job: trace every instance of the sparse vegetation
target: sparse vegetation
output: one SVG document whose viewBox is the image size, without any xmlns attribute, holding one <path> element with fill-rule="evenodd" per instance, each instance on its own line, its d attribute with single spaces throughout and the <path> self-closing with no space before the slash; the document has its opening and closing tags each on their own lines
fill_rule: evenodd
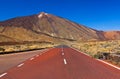
<svg viewBox="0 0 120 79">
<path fill-rule="evenodd" d="M 16 44 L 12 45 L 8 45 L 0 46 L 0 54 L 11 53 L 24 51 L 35 50 L 41 49 L 50 48 L 57 45 L 58 44 L 54 44 L 49 42 L 30 42 L 32 43 L 28 42 L 30 43 Z"/>
<path fill-rule="evenodd" d="M 120 56 L 117 55 L 120 55 L 120 40 L 113 40 L 111 41 L 105 41 L 91 42 L 80 42 L 72 44 L 73 47 L 78 49 L 83 52 L 86 53 L 95 58 L 101 59 L 101 58 L 114 64 L 116 64 L 120 66 Z M 116 55 L 113 55 L 114 54 Z"/>
<path fill-rule="evenodd" d="M 102 41 L 98 42 L 100 41 L 96 42 L 82 42 L 74 43 L 72 46 L 80 50 L 91 55 L 92 56 L 98 53 L 98 52 L 101 53 L 105 52 L 112 53 L 119 53 L 120 51 L 120 40 L 116 40 L 114 41 Z M 88 52 L 89 52 L 90 53 L 88 53 Z"/>
<path fill-rule="evenodd" d="M 92 57 L 99 59 L 103 58 L 103 57 L 102 53 L 98 52 Z"/>
<path fill-rule="evenodd" d="M 0 48 L 0 52 L 4 52 L 6 50 L 4 48 Z"/>
</svg>

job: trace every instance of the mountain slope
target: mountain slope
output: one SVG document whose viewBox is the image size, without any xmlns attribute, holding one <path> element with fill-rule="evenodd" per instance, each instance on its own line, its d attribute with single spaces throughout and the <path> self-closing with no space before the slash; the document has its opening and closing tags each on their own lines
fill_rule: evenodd
<svg viewBox="0 0 120 79">
<path fill-rule="evenodd" d="M 107 31 L 109 32 L 104 32 L 104 34 L 105 38 L 109 40 L 113 40 L 120 39 L 120 31 Z"/>
<path fill-rule="evenodd" d="M 118 36 L 120 35 L 117 31 L 114 35 L 113 34 L 110 38 L 108 32 L 98 31 L 76 23 L 63 18 L 42 12 L 40 14 L 32 15 L 31 16 L 19 17 L 11 19 L 1 22 L 0 23 L 0 35 L 8 36 L 16 41 L 46 41 L 50 41 L 52 42 L 61 40 L 76 41 L 80 40 L 83 41 L 100 40 L 109 40 L 113 39 L 113 36 L 117 35 Z M 116 37 L 114 37 L 114 39 L 120 39 L 120 38 Z"/>
</svg>

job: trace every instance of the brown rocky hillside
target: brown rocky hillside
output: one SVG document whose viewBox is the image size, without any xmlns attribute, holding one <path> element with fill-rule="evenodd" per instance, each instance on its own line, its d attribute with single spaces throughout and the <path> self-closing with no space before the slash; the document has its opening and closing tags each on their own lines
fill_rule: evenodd
<svg viewBox="0 0 120 79">
<path fill-rule="evenodd" d="M 73 41 L 86 41 L 101 40 L 105 40 L 120 39 L 120 32 L 118 31 L 114 32 L 110 32 L 98 31 L 87 27 L 83 25 L 81 25 L 71 21 L 64 18 L 59 17 L 54 15 L 42 12 L 39 14 L 29 16 L 19 17 L 11 19 L 1 22 L 0 23 L 0 42 L 8 42 L 13 41 L 11 42 L 30 41 L 39 41 L 58 42 L 62 40 Z"/>
</svg>

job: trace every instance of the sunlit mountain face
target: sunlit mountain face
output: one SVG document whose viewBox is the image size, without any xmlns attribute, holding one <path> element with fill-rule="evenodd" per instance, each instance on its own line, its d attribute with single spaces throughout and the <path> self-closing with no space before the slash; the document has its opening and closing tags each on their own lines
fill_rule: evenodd
<svg viewBox="0 0 120 79">
<path fill-rule="evenodd" d="M 1 38 L 0 42 L 16 42 L 29 41 L 27 42 L 34 41 L 42 41 L 53 42 L 62 40 L 73 41 L 96 41 L 109 40 L 113 40 L 120 39 L 120 32 L 118 31 L 107 32 L 95 30 L 96 29 L 89 28 L 83 25 L 79 24 L 76 23 L 71 21 L 64 18 L 59 17 L 54 15 L 43 12 L 42 12 L 39 14 L 29 16 L 19 17 L 11 19 L 1 22 L 0 23 L 0 38 Z"/>
</svg>

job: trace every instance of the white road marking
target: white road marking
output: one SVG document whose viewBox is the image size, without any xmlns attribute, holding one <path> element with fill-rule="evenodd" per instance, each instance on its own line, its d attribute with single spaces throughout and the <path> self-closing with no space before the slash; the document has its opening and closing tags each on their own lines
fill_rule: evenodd
<svg viewBox="0 0 120 79">
<path fill-rule="evenodd" d="M 111 64 L 106 62 L 99 59 L 95 59 L 106 64 L 119 70 L 120 70 L 120 68 Z M 90 57 L 88 54 L 81 52 L 83 54 Z M 80 51 L 74 48 L 71 49 L 73 49 L 79 52 L 80 52 Z M 71 48 L 71 47 L 70 46 L 70 48 Z"/>
<path fill-rule="evenodd" d="M 64 55 L 64 53 L 61 54 Z"/>
<path fill-rule="evenodd" d="M 29 59 L 31 60 L 35 59 L 33 58 Z"/>
<path fill-rule="evenodd" d="M 21 64 L 16 67 L 20 67 L 24 65 L 24 63 Z"/>
<path fill-rule="evenodd" d="M 8 73 L 4 73 L 0 75 L 0 78 L 6 75 Z"/>
<path fill-rule="evenodd" d="M 62 47 L 62 51 L 63 53 L 63 49 Z"/>
<path fill-rule="evenodd" d="M 81 52 L 83 54 L 90 57 L 91 56 L 85 53 Z"/>
<path fill-rule="evenodd" d="M 42 55 L 42 53 L 39 54 Z"/>
<path fill-rule="evenodd" d="M 63 53 L 63 47 L 62 45 L 61 50 Z"/>
<path fill-rule="evenodd" d="M 91 56 L 87 54 L 80 51 L 80 50 L 70 47 L 71 48 L 85 55 L 90 57 Z"/>
<path fill-rule="evenodd" d="M 67 64 L 67 62 L 65 58 L 64 60 L 64 64 Z"/>
<path fill-rule="evenodd" d="M 111 64 L 99 59 L 95 59 L 106 64 L 119 70 L 120 70 L 120 68 Z"/>
<path fill-rule="evenodd" d="M 37 58 L 39 55 L 36 55 Z"/>
</svg>

